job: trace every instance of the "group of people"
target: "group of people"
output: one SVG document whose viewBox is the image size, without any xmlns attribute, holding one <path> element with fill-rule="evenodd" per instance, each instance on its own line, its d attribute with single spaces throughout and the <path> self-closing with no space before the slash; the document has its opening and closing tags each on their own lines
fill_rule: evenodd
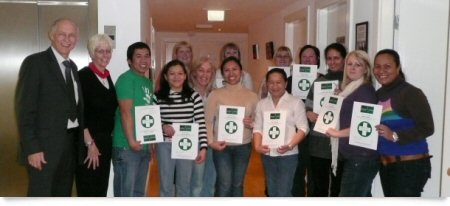
<svg viewBox="0 0 450 206">
<path fill-rule="evenodd" d="M 219 68 L 206 56 L 194 61 L 191 44 L 183 41 L 175 45 L 172 60 L 165 64 L 154 82 L 150 73 L 151 53 L 149 46 L 141 41 L 131 44 L 127 51 L 128 70 L 119 76 L 114 85 L 107 69 L 112 53 L 112 40 L 106 35 L 100 34 L 90 37 L 87 48 L 93 62 L 79 71 L 69 56 L 78 39 L 78 27 L 71 19 L 57 19 L 49 31 L 51 46 L 45 51 L 28 56 L 21 65 L 16 94 L 17 112 L 22 160 L 26 165 L 29 181 L 28 196 L 72 196 L 72 181 L 75 179 L 78 196 L 106 197 L 111 159 L 114 173 L 114 196 L 146 196 L 146 185 L 150 160 L 156 155 L 158 164 L 159 194 L 163 197 L 181 196 L 206 197 L 244 197 L 244 182 L 252 150 L 261 154 L 265 177 L 266 196 L 273 197 L 308 196 L 320 197 L 333 196 L 371 196 L 371 185 L 375 176 L 379 171 L 385 196 L 420 196 L 431 170 L 430 157 L 426 140 L 434 131 L 433 120 L 428 102 L 421 90 L 406 82 L 397 51 L 386 49 L 378 52 L 372 64 L 366 52 L 358 50 L 347 53 L 345 47 L 337 43 L 330 44 L 324 51 L 328 70 L 326 74 L 319 74 L 316 81 L 339 80 L 335 94 L 344 98 L 337 128 L 331 128 L 324 134 L 313 131 L 318 114 L 313 112 L 314 90 L 310 90 L 306 100 L 291 95 L 292 76 L 281 68 L 275 68 L 268 71 L 257 93 L 253 92 L 252 78 L 241 64 L 239 47 L 233 43 L 225 44 L 221 50 Z M 383 105 L 382 124 L 375 126 L 380 137 L 377 151 L 348 144 L 353 103 L 357 101 Z M 164 142 L 142 145 L 135 136 L 135 107 L 147 105 L 159 105 Z M 198 123 L 198 152 L 195 160 L 171 159 L 171 142 L 175 132 L 172 123 Z M 225 142 L 219 135 L 220 106 L 244 107 L 242 143 Z M 284 111 L 286 115 L 285 141 L 275 149 L 263 144 L 265 112 Z M 320 51 L 315 46 L 307 45 L 299 49 L 300 64 L 320 66 Z M 280 46 L 274 56 L 274 67 L 288 67 L 294 62 L 289 47 Z M 381 88 L 375 91 L 373 77 L 381 84 Z"/>
</svg>

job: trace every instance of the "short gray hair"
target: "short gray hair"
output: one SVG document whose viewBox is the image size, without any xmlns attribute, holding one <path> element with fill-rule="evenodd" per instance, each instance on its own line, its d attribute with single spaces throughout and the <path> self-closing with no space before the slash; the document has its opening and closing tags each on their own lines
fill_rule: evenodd
<svg viewBox="0 0 450 206">
<path fill-rule="evenodd" d="M 104 34 L 97 34 L 90 37 L 87 47 L 90 57 L 93 58 L 94 56 L 95 50 L 99 45 L 99 44 L 103 42 L 106 43 L 112 50 L 113 45 L 113 41 L 108 35 Z"/>
</svg>

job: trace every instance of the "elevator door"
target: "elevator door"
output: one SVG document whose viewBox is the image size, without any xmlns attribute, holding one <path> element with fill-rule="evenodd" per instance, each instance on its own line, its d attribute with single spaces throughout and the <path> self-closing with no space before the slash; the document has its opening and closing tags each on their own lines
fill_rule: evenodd
<svg viewBox="0 0 450 206">
<path fill-rule="evenodd" d="M 88 1 L 47 1 L 43 4 L 36 1 L 19 1 L 0 1 L 0 115 L 0 196 L 25 196 L 26 194 L 28 180 L 24 166 L 18 164 L 17 160 L 18 154 L 19 140 L 16 122 L 14 103 L 14 98 L 20 65 L 25 57 L 33 53 L 47 49 L 50 45 L 47 34 L 48 29 L 56 18 L 66 17 L 72 19 L 77 23 L 80 28 L 80 39 L 75 49 L 71 54 L 71 57 L 80 68 L 88 64 L 89 58 L 86 47 L 88 34 L 93 33 L 90 29 L 89 16 Z"/>
</svg>

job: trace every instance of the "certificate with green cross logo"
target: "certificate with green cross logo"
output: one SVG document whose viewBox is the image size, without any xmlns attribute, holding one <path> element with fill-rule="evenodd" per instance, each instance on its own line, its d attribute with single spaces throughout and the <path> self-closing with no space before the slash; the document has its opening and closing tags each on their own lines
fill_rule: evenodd
<svg viewBox="0 0 450 206">
<path fill-rule="evenodd" d="M 313 130 L 321 133 L 325 134 L 328 128 L 337 128 L 337 125 L 339 121 L 339 117 L 343 99 L 343 97 L 338 96 L 334 95 L 330 95 L 325 98 L 325 102 L 321 109 L 320 109 L 318 117 L 315 125 Z"/>
<path fill-rule="evenodd" d="M 332 81 L 318 81 L 314 82 L 314 87 L 313 112 L 318 114 L 320 110 L 320 108 L 324 105 L 325 101 L 325 97 L 333 94 L 335 89 L 337 88 L 339 83 L 337 79 Z"/>
<path fill-rule="evenodd" d="M 218 141 L 224 141 L 230 143 L 236 143 L 243 144 L 243 136 L 244 126 L 243 121 L 245 114 L 245 107 L 241 107 L 231 106 L 220 105 L 219 108 L 218 134 Z"/>
<path fill-rule="evenodd" d="M 174 128 L 175 132 L 172 138 L 172 143 L 171 159 L 182 159 L 195 160 L 198 154 L 199 134 L 199 125 L 196 123 L 173 123 L 172 126 Z"/>
<path fill-rule="evenodd" d="M 272 111 L 264 112 L 263 121 L 264 121 L 263 126 L 263 132 L 262 145 L 268 145 L 268 147 L 272 149 L 277 148 L 285 144 L 286 122 L 287 112 L 284 110 L 281 110 L 277 111 Z"/>
<path fill-rule="evenodd" d="M 292 89 L 291 87 L 292 95 L 295 96 L 299 97 L 302 99 L 306 99 L 307 95 L 309 91 L 312 86 L 312 84 L 317 77 L 317 65 L 309 65 L 297 64 L 293 64 L 292 67 L 293 67 L 292 72 Z"/>
<path fill-rule="evenodd" d="M 149 105 L 145 106 L 135 106 L 135 132 L 136 140 L 141 142 L 141 144 L 147 144 L 151 143 L 164 142 L 162 131 L 161 119 L 160 114 L 160 109 L 158 105 Z"/>
<path fill-rule="evenodd" d="M 382 106 L 380 105 L 358 102 L 354 102 L 350 129 L 349 144 L 366 148 L 376 150 L 378 142 L 378 133 L 375 128 L 376 125 L 380 124 L 380 122 L 382 111 Z"/>
</svg>

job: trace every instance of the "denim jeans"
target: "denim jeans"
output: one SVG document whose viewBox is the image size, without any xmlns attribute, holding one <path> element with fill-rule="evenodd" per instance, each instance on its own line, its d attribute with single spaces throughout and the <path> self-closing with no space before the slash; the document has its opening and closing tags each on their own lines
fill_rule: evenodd
<svg viewBox="0 0 450 206">
<path fill-rule="evenodd" d="M 397 162 L 383 166 L 382 164 L 380 171 L 380 178 L 384 194 L 387 197 L 420 197 L 424 187 L 426 183 L 431 176 L 431 163 L 429 158 L 420 160 L 404 161 Z"/>
<path fill-rule="evenodd" d="M 215 188 L 216 177 L 216 173 L 214 165 L 212 148 L 208 148 L 205 161 L 201 164 L 194 164 L 191 182 L 191 196 L 196 197 L 213 197 Z"/>
<path fill-rule="evenodd" d="M 214 162 L 217 174 L 216 191 L 215 196 L 222 197 L 243 197 L 243 188 L 244 180 L 246 173 L 252 149 L 251 142 L 247 144 L 234 146 L 228 146 L 222 151 L 213 150 Z"/>
<path fill-rule="evenodd" d="M 171 197 L 175 196 L 182 197 L 189 197 L 191 194 L 190 187 L 191 189 L 191 179 L 194 162 L 193 160 L 175 159 L 171 158 L 171 142 L 163 142 L 156 145 L 158 165 L 158 172 L 160 184 L 160 197 Z M 175 179 L 175 189 L 174 186 L 174 177 Z"/>
<path fill-rule="evenodd" d="M 130 149 L 118 148 L 113 148 L 112 161 L 113 159 L 114 181 L 114 197 L 141 197 L 145 196 L 146 184 L 147 177 L 150 158 L 151 158 L 149 150 L 142 150 L 138 152 L 134 151 Z"/>
<path fill-rule="evenodd" d="M 371 197 L 371 187 L 374 179 L 378 171 L 380 166 L 380 162 L 378 159 L 374 160 L 357 160 L 345 159 L 343 162 L 341 185 L 339 196 L 342 197 Z"/>
<path fill-rule="evenodd" d="M 272 157 L 267 155 L 261 155 L 262 161 L 264 168 L 265 175 L 268 194 L 271 197 L 291 197 L 292 195 L 291 191 L 296 170 L 297 166 L 298 159 L 297 154 L 292 155 Z"/>
</svg>

